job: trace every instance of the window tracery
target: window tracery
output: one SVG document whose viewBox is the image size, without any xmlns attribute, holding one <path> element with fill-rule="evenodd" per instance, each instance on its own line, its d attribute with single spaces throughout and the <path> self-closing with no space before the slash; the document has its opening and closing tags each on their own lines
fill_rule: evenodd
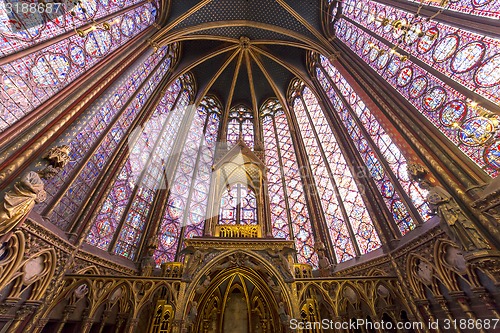
<svg viewBox="0 0 500 333">
<path fill-rule="evenodd" d="M 73 34 L 40 50 L 23 56 L 0 66 L 0 104 L 4 110 L 0 116 L 0 131 L 3 131 L 18 121 L 101 61 L 103 57 L 123 45 L 130 40 L 132 35 L 128 37 L 124 34 L 125 30 L 114 28 L 107 29 L 98 27 L 93 30 L 89 31 L 84 38 Z M 7 34 L 9 23 L 4 20 L 8 16 L 4 9 L 0 9 L 0 16 L 4 18 L 0 20 L 0 50 L 7 52 L 19 51 L 18 46 L 22 48 L 30 47 L 46 34 L 45 25 L 36 25 L 32 30 L 28 29 L 29 36 L 18 36 L 25 33 Z M 156 9 L 152 3 L 145 3 L 136 8 L 132 8 L 117 16 L 113 22 L 117 22 L 127 17 L 143 17 L 143 19 L 129 27 L 134 36 L 148 27 L 155 21 Z M 59 32 L 53 32 L 54 37 L 63 32 L 55 29 Z M 29 41 L 25 46 L 22 42 L 23 38 Z M 117 25 L 113 23 L 112 28 Z"/>
<path fill-rule="evenodd" d="M 356 146 L 378 188 L 402 235 L 415 228 L 416 223 L 410 214 L 410 210 L 404 198 L 405 196 L 394 182 L 397 181 L 418 211 L 421 217 L 425 222 L 429 217 L 429 208 L 425 201 L 426 193 L 410 180 L 407 173 L 407 161 L 399 149 L 381 125 L 378 120 L 338 70 L 324 57 L 320 56 L 321 65 L 324 71 L 320 68 L 316 67 L 316 77 L 329 98 L 334 108 L 338 112 L 343 123 Z M 333 88 L 334 83 L 344 98 L 345 102 Z M 346 106 L 346 102 L 350 104 L 350 111 Z"/>
<path fill-rule="evenodd" d="M 301 135 L 303 139 L 316 186 L 320 199 L 331 240 L 338 262 L 342 262 L 371 251 L 381 246 L 377 233 L 354 178 L 336 140 L 335 136 L 327 121 L 319 102 L 309 88 L 298 85 L 292 100 L 292 107 L 297 118 Z"/>
<path fill-rule="evenodd" d="M 86 241 L 105 250 L 111 250 L 116 253 L 133 259 L 136 254 L 137 246 L 156 191 L 165 185 L 166 180 L 163 175 L 163 168 L 171 153 L 176 131 L 172 128 L 177 128 L 181 121 L 190 97 L 186 89 L 182 89 L 181 81 L 177 80 L 167 91 L 159 103 L 149 121 L 141 128 L 137 129 L 134 136 L 135 142 L 130 142 L 130 153 L 119 175 L 94 221 Z M 113 239 L 116 238 L 116 247 L 111 249 Z M 106 230 L 105 237 L 101 236 L 101 229 Z"/>
<path fill-rule="evenodd" d="M 246 184 L 236 183 L 229 186 L 227 186 L 221 197 L 219 221 L 220 225 L 257 225 L 257 199 L 254 190 Z"/>
<path fill-rule="evenodd" d="M 4 7 L 0 7 L 0 34 L 3 38 L 0 39 L 0 53 L 2 57 L 33 46 L 83 26 L 89 22 L 104 19 L 107 23 L 111 25 L 112 35 L 120 34 L 123 23 L 123 17 L 117 15 L 117 12 L 142 2 L 151 9 L 143 12 L 134 12 L 132 16 L 126 15 L 134 21 L 129 24 L 136 25 L 152 24 L 156 17 L 158 5 L 158 1 L 148 2 L 137 0 L 127 0 L 118 2 L 105 0 L 100 1 L 94 0 L 90 0 L 73 7 L 70 3 L 64 4 L 59 10 L 47 11 L 43 14 L 40 14 L 37 9 L 36 13 L 18 14 L 14 12 L 10 12 Z M 24 2 L 17 0 L 9 0 L 9 4 L 23 3 Z M 75 16 L 71 15 L 71 11 L 75 11 Z"/>
<path fill-rule="evenodd" d="M 387 45 L 369 35 L 346 20 L 340 20 L 336 25 L 339 39 L 347 45 L 356 53 L 403 96 L 456 146 L 490 176 L 495 178 L 500 172 L 500 165 L 499 158 L 500 154 L 499 143 L 495 136 L 496 130 L 495 121 L 500 119 L 497 115 L 493 115 L 491 120 L 480 115 L 491 113 L 482 107 L 474 105 L 472 101 L 431 74 L 415 64 L 410 60 L 403 61 L 396 55 L 391 54 L 390 49 Z M 377 62 L 377 58 L 371 60 L 367 55 L 371 50 L 375 50 L 379 54 L 390 54 L 389 59 L 384 67 Z M 358 41 L 353 44 L 347 37 L 348 31 L 358 31 Z M 362 40 L 362 50 L 357 43 Z"/>
<path fill-rule="evenodd" d="M 172 183 L 167 203 L 158 232 L 159 244 L 154 256 L 158 265 L 163 262 L 174 261 L 178 248 L 182 242 L 182 238 L 190 238 L 196 236 L 202 236 L 205 222 L 208 197 L 211 179 L 211 173 L 220 119 L 221 105 L 216 99 L 210 96 L 206 96 L 199 105 L 190 125 L 187 137 L 181 148 L 182 150 Z"/>
<path fill-rule="evenodd" d="M 468 89 L 496 103 L 500 102 L 500 66 L 494 66 L 500 62 L 500 40 L 432 20 L 401 10 L 373 1 L 367 1 L 363 10 L 373 11 L 374 20 L 362 19 L 359 11 L 344 10 L 346 17 L 356 23 L 366 28 L 427 64 Z M 397 18 L 409 25 L 409 30 L 405 37 L 399 36 L 403 29 L 394 27 Z M 353 45 L 356 40 L 357 31 L 346 27 L 346 34 L 350 34 L 349 42 Z M 348 1 L 343 8 L 350 8 L 356 6 L 356 1 Z M 383 24 L 386 19 L 390 20 Z"/>
<path fill-rule="evenodd" d="M 279 102 L 272 98 L 261 107 L 261 115 L 267 173 L 272 232 L 274 238 L 293 239 L 297 250 L 297 258 L 300 263 L 309 263 L 314 267 L 318 267 L 318 259 L 314 249 L 314 237 L 299 167 L 286 116 Z"/>
<path fill-rule="evenodd" d="M 248 108 L 242 105 L 235 107 L 229 112 L 229 118 L 227 132 L 227 142 L 229 146 L 233 146 L 241 137 L 246 144 L 252 150 L 254 146 L 254 133 L 253 116 L 252 111 Z"/>
<path fill-rule="evenodd" d="M 46 184 L 48 197 L 46 202 L 35 208 L 40 213 L 44 213 L 47 207 L 54 206 L 50 218 L 53 223 L 65 230 L 72 221 L 76 213 L 84 203 L 94 184 L 99 174 L 115 151 L 119 143 L 124 138 L 125 131 L 139 114 L 148 97 L 152 94 L 162 78 L 169 69 L 172 61 L 170 57 L 164 58 L 169 51 L 170 47 L 161 48 L 157 53 L 148 53 L 127 73 L 126 73 L 97 100 L 89 108 L 78 120 L 84 123 L 83 127 L 77 123 L 68 129 L 65 136 L 61 136 L 63 141 L 68 136 L 72 138 L 68 144 L 71 148 L 71 160 L 65 168 Z M 58 191 L 67 187 L 58 202 L 54 202 L 58 195 Z M 92 155 L 88 155 L 93 148 L 96 143 L 98 147 Z M 98 141 L 104 135 L 104 140 Z M 138 93 L 133 95 L 139 89 Z"/>
<path fill-rule="evenodd" d="M 447 1 L 442 5 L 438 2 L 430 0 L 407 0 L 412 2 L 421 3 L 429 6 L 441 8 L 463 13 L 479 16 L 490 18 L 500 18 L 500 3 L 495 0 L 453 0 Z"/>
</svg>

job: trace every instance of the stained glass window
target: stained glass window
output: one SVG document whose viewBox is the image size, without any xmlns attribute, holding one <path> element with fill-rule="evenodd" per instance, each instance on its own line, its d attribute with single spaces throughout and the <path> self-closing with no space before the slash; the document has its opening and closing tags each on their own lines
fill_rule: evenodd
<svg viewBox="0 0 500 333">
<path fill-rule="evenodd" d="M 426 194 L 416 184 L 410 180 L 406 171 L 407 165 L 406 159 L 374 115 L 356 92 L 338 70 L 324 57 L 320 55 L 320 60 L 325 72 L 319 68 L 316 69 L 317 79 L 327 94 L 334 108 L 339 114 L 342 121 L 347 129 L 378 188 L 402 235 L 415 228 L 416 224 L 410 214 L 403 194 L 393 180 L 396 179 L 419 213 L 424 221 L 429 218 L 429 208 L 425 201 Z M 342 98 L 333 87 L 334 83 L 342 95 Z M 350 109 L 345 106 L 348 102 Z"/>
<path fill-rule="evenodd" d="M 370 22 L 366 19 L 362 19 L 360 13 L 345 11 L 345 15 L 357 25 L 366 28 L 415 57 L 472 91 L 496 103 L 500 102 L 500 66 L 496 66 L 500 61 L 495 59 L 500 56 L 500 39 L 490 37 L 472 32 L 433 20 L 429 20 L 424 16 L 415 17 L 414 13 L 404 11 L 373 1 L 366 1 L 366 8 L 377 13 L 377 20 Z M 404 19 L 410 28 L 406 34 L 394 27 L 395 18 Z M 347 27 L 345 31 L 352 30 L 350 37 L 345 36 L 345 40 L 349 40 L 350 44 L 354 44 L 357 39 L 352 37 L 358 32 Z M 347 8 L 356 6 L 357 1 L 351 0 L 344 4 Z M 373 54 L 381 53 L 375 48 L 371 48 Z M 385 53 L 387 60 L 390 54 Z M 397 34 L 403 33 L 404 38 Z"/>
<path fill-rule="evenodd" d="M 337 260 L 341 262 L 348 260 L 360 254 L 364 254 L 381 246 L 380 241 L 355 180 L 337 142 L 336 137 L 326 119 L 317 99 L 309 88 L 304 87 L 294 92 L 299 95 L 293 99 L 292 107 L 297 119 L 301 135 L 303 139 L 316 186 Z"/>
<path fill-rule="evenodd" d="M 177 80 L 168 88 L 166 93 L 160 101 L 149 120 L 141 127 L 136 128 L 130 137 L 129 147 L 130 153 L 119 175 L 94 221 L 86 242 L 106 250 L 111 249 L 113 237 L 117 237 L 116 246 L 112 250 L 116 253 L 133 259 L 136 253 L 138 243 L 156 191 L 166 186 L 166 181 L 163 176 L 163 169 L 171 151 L 176 132 L 189 100 L 189 95 L 185 90 L 181 91 L 181 81 Z M 106 229 L 106 237 L 100 235 L 100 229 Z M 122 228 L 119 223 L 124 219 Z M 125 214 L 130 201 L 130 206 Z M 115 235 L 118 229 L 120 233 Z"/>
<path fill-rule="evenodd" d="M 4 130 L 18 121 L 97 64 L 107 55 L 129 41 L 131 37 L 124 36 L 122 29 L 116 33 L 122 37 L 118 40 L 112 36 L 113 29 L 107 30 L 99 25 L 96 29 L 89 31 L 84 38 L 74 34 L 64 39 L 6 63 L 0 66 L 0 105 L 3 110 L 0 116 L 0 132 Z M 141 24 L 134 25 L 133 35 L 136 35 L 151 25 L 156 14 L 156 10 L 152 3 L 146 3 L 135 8 L 127 10 L 122 14 L 116 16 L 115 21 L 121 21 L 126 15 L 133 16 L 150 17 L 150 20 L 141 20 Z M 13 42 L 6 42 L 7 38 L 0 38 L 0 43 L 6 43 L 10 46 Z M 7 29 L 4 23 L 0 23 L 0 31 Z M 0 12 L 0 16 L 5 15 L 5 12 Z M 35 35 L 42 33 L 38 30 Z M 29 39 L 36 40 L 38 37 Z"/>
<path fill-rule="evenodd" d="M 74 217 L 77 211 L 81 208 L 92 189 L 98 176 L 103 169 L 123 138 L 125 131 L 139 114 L 148 97 L 152 94 L 161 79 L 170 68 L 171 61 L 170 57 L 164 58 L 170 48 L 162 48 L 156 53 L 148 52 L 139 60 L 96 100 L 60 138 L 59 144 L 68 144 L 71 148 L 71 162 L 59 173 L 52 179 L 46 182 L 47 200 L 36 207 L 38 212 L 49 216 L 51 221 L 62 229 L 66 229 Z M 97 143 L 97 149 L 90 153 Z M 105 139 L 99 141 L 103 134 Z"/>
<path fill-rule="evenodd" d="M 436 11 L 441 8 L 448 10 L 480 16 L 489 18 L 493 18 L 500 19 L 500 3 L 496 0 L 456 0 L 444 2 L 446 4 L 441 6 L 440 1 L 426 0 L 407 0 L 409 1 L 418 3 L 422 3 L 428 6 L 437 7 L 434 11 Z"/>
<path fill-rule="evenodd" d="M 241 137 L 247 146 L 252 150 L 254 146 L 254 135 L 253 116 L 252 111 L 248 108 L 243 105 L 232 108 L 229 113 L 229 117 L 227 135 L 227 143 L 231 146 L 235 144 Z"/>
<path fill-rule="evenodd" d="M 480 106 L 473 106 L 472 101 L 431 74 L 415 64 L 410 60 L 402 61 L 398 55 L 392 54 L 389 47 L 346 20 L 342 19 L 337 24 L 338 38 L 345 43 L 401 94 L 422 114 L 465 154 L 488 174 L 493 177 L 497 176 L 500 172 L 498 165 L 498 143 L 495 139 L 494 119 L 482 118 L 482 124 L 475 121 L 482 113 L 489 112 Z M 369 49 L 375 48 L 381 53 L 390 53 L 390 59 L 385 67 L 379 67 L 376 60 L 372 61 L 354 44 L 345 38 L 345 32 L 348 28 L 357 31 L 365 46 Z M 410 82 L 404 82 L 411 71 L 411 78 Z M 489 68 L 488 72 L 494 75 L 494 68 Z M 495 119 L 500 120 L 500 116 L 492 115 Z"/>
<path fill-rule="evenodd" d="M 93 21 L 110 23 L 112 30 L 119 30 L 122 23 L 121 17 L 116 13 L 142 1 L 138 0 L 127 0 L 118 2 L 105 0 L 101 1 L 93 0 L 88 0 L 73 7 L 69 2 L 63 5 L 65 10 L 58 11 L 54 10 L 50 13 L 47 9 L 45 15 L 40 15 L 39 12 L 22 14 L 8 12 L 4 6 L 0 8 L 0 47 L 0 56 L 2 57 L 33 46 L 40 43 L 47 41 L 62 34 L 70 32 L 87 24 Z M 150 24 L 155 20 L 158 4 L 157 0 L 147 4 L 152 9 L 143 13 L 140 24 Z M 9 0 L 8 3 L 14 4 L 23 2 L 16 0 Z M 71 15 L 70 10 L 75 12 L 75 16 Z M 81 10 L 86 10 L 86 14 Z"/>
<path fill-rule="evenodd" d="M 233 225 L 237 224 L 246 225 L 253 225 L 257 224 L 257 202 L 254 190 L 245 184 L 237 183 L 229 186 L 225 189 L 221 197 L 219 221 L 219 224 L 224 225 Z"/>
<path fill-rule="evenodd" d="M 204 108 L 208 114 L 208 117 L 205 129 L 204 136 L 200 145 L 200 150 L 197 163 L 197 169 L 194 177 L 191 196 L 188 206 L 190 207 L 186 218 L 186 229 L 183 237 L 190 238 L 196 236 L 202 236 L 206 213 L 208 197 L 211 179 L 211 169 L 214 162 L 214 157 L 220 121 L 221 106 L 218 101 L 211 97 L 206 97 L 202 102 L 200 108 Z"/>
<path fill-rule="evenodd" d="M 184 90 L 180 95 L 173 110 L 164 116 L 166 110 L 161 107 L 157 108 L 162 125 L 158 133 L 154 132 L 151 136 L 151 142 L 157 142 L 149 156 L 149 161 L 143 166 L 142 173 L 142 179 L 138 179 L 137 184 L 137 191 L 135 197 L 130 198 L 132 203 L 128 211 L 119 235 L 114 251 L 115 253 L 129 258 L 134 259 L 143 233 L 145 224 L 147 219 L 157 190 L 166 189 L 169 180 L 164 177 L 164 170 L 171 156 L 178 130 L 185 115 L 188 104 L 190 100 L 189 93 Z M 156 122 L 153 114 L 151 127 L 154 128 Z M 149 129 L 146 125 L 144 132 L 149 131 Z"/>
<path fill-rule="evenodd" d="M 279 102 L 275 99 L 271 99 L 264 104 L 261 109 L 262 126 L 264 143 L 271 217 L 272 233 L 275 238 L 294 239 L 297 252 L 298 262 L 311 264 L 315 268 L 318 264 L 318 259 L 314 249 L 314 238 L 300 173 L 287 119 Z"/>
<path fill-rule="evenodd" d="M 185 237 L 201 236 L 203 232 L 210 182 L 211 170 L 220 117 L 221 104 L 212 97 L 205 97 L 202 101 L 193 115 L 185 140 L 181 145 L 181 151 L 178 164 L 171 184 L 166 206 L 158 233 L 159 243 L 154 256 L 158 266 L 163 262 L 175 260 L 176 253 L 181 241 L 181 234 Z"/>
</svg>

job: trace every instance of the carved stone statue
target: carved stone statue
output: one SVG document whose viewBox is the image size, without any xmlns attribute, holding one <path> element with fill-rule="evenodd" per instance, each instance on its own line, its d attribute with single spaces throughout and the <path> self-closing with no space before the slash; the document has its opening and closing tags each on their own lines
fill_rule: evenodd
<svg viewBox="0 0 500 333">
<path fill-rule="evenodd" d="M 426 263 L 422 261 L 419 261 L 417 265 L 417 275 L 422 282 L 426 285 L 430 285 L 432 284 L 433 276 L 433 268 Z"/>
<path fill-rule="evenodd" d="M 200 268 L 203 261 L 206 253 L 205 253 L 198 249 L 195 249 L 190 256 L 185 269 L 184 274 L 184 278 L 191 279 L 198 268 Z"/>
<path fill-rule="evenodd" d="M 89 290 L 89 288 L 87 284 L 83 284 L 81 285 L 75 289 L 70 298 L 69 304 L 72 305 L 76 304 L 76 303 L 82 299 L 88 294 Z"/>
<path fill-rule="evenodd" d="M 31 171 L 22 176 L 19 182 L 15 184 L 13 189 L 5 193 L 4 199 L 0 206 L 0 243 L 5 242 L 10 236 L 11 232 L 21 224 L 33 208 L 35 204 L 45 201 L 46 195 L 43 182 L 38 173 Z"/>
<path fill-rule="evenodd" d="M 441 226 L 451 239 L 453 241 L 460 246 L 463 251 L 468 252 L 478 250 L 492 249 L 476 228 L 473 223 L 465 214 L 451 195 L 441 187 L 437 186 L 432 186 L 428 181 L 424 180 L 419 183 L 421 188 L 428 191 L 427 200 L 431 208 L 441 219 Z"/>
<path fill-rule="evenodd" d="M 43 158 L 49 163 L 45 168 L 38 172 L 41 177 L 45 179 L 50 179 L 54 177 L 58 173 L 69 163 L 71 159 L 69 155 L 71 148 L 65 144 L 61 146 L 57 146 L 50 149 L 48 151 Z"/>
<path fill-rule="evenodd" d="M 271 257 L 271 261 L 273 264 L 278 269 L 285 279 L 289 279 L 293 278 L 291 266 L 289 260 L 289 254 L 295 252 L 295 250 L 286 247 L 281 250 L 270 250 L 272 249 L 267 250 L 268 255 Z"/>
<path fill-rule="evenodd" d="M 198 305 L 196 301 L 193 301 L 191 305 L 191 307 L 187 317 L 187 322 L 189 326 L 193 325 L 195 321 L 198 314 Z"/>
<path fill-rule="evenodd" d="M 329 276 L 332 272 L 335 267 L 335 265 L 331 263 L 329 259 L 326 255 L 326 249 L 324 244 L 320 241 L 316 243 L 316 251 L 318 256 L 318 260 L 320 276 L 323 277 Z"/>
<path fill-rule="evenodd" d="M 195 291 L 197 295 L 201 295 L 207 290 L 211 283 L 211 279 L 209 275 L 207 273 L 204 280 Z"/>
<path fill-rule="evenodd" d="M 280 302 L 282 299 L 282 291 L 280 286 L 276 284 L 274 280 L 271 276 L 267 276 L 266 280 L 277 302 Z"/>
<path fill-rule="evenodd" d="M 281 323 L 285 325 L 289 324 L 290 320 L 290 317 L 286 312 L 285 306 L 283 302 L 279 302 L 278 313 Z"/>
<path fill-rule="evenodd" d="M 141 269 L 141 275 L 144 276 L 152 276 L 156 263 L 153 257 L 155 251 L 156 251 L 158 244 L 158 237 L 154 236 L 150 241 L 148 244 L 147 249 L 147 254 L 142 258 L 140 267 Z"/>
</svg>

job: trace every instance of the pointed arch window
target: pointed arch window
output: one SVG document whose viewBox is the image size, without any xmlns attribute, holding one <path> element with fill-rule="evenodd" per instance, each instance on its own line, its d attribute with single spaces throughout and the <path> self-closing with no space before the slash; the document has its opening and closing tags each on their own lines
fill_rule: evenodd
<svg viewBox="0 0 500 333">
<path fill-rule="evenodd" d="M 187 136 L 184 141 L 178 143 L 181 152 L 178 164 L 174 170 L 175 174 L 169 186 L 169 193 L 166 203 L 166 207 L 158 231 L 158 247 L 154 255 L 155 260 L 158 266 L 163 262 L 174 261 L 179 247 L 183 245 L 183 239 L 198 236 L 202 236 L 206 217 L 207 204 L 211 178 L 211 174 L 221 113 L 221 103 L 212 96 L 206 96 L 199 105 L 192 119 L 188 119 L 190 122 Z"/>
<path fill-rule="evenodd" d="M 445 2 L 429 0 L 407 0 L 409 1 L 427 5 L 440 8 L 445 8 L 450 10 L 468 14 L 486 17 L 491 18 L 495 18 L 500 19 L 500 4 L 498 1 L 486 0 L 460 0 Z"/>
<path fill-rule="evenodd" d="M 227 137 L 227 142 L 229 146 L 233 146 L 241 137 L 246 145 L 252 150 L 254 146 L 254 122 L 252 110 L 242 105 L 230 109 L 228 120 Z"/>
<path fill-rule="evenodd" d="M 28 19 L 3 7 L 0 11 L 0 33 L 2 37 L 0 41 L 0 53 L 1 57 L 23 50 L 84 26 L 90 22 L 103 21 L 109 23 L 111 34 L 114 39 L 121 40 L 121 34 L 133 33 L 140 25 L 153 23 L 156 18 L 158 4 L 156 0 L 146 4 L 150 7 L 150 11 L 142 13 L 138 11 L 126 14 L 125 19 L 116 13 L 135 5 L 140 4 L 144 0 L 129 0 L 109 1 L 87 0 L 78 4 L 66 2 L 60 7 L 48 7 L 44 15 L 37 12 L 31 14 Z M 81 32 L 89 32 L 84 28 Z M 10 1 L 11 4 L 18 1 Z"/>
<path fill-rule="evenodd" d="M 185 86 L 187 80 L 178 80 L 169 87 L 166 93 L 160 101 L 153 114 L 144 127 L 136 129 L 131 137 L 130 148 L 130 153 L 123 166 L 104 203 L 94 221 L 86 241 L 91 244 L 101 248 L 129 258 L 134 260 L 144 230 L 145 224 L 150 212 L 151 206 L 157 190 L 165 188 L 166 182 L 163 171 L 165 165 L 169 160 L 176 134 L 190 99 L 190 94 Z M 100 233 L 105 230 L 104 234 Z"/>
<path fill-rule="evenodd" d="M 219 224 L 224 225 L 234 225 L 238 224 L 243 225 L 257 225 L 257 201 L 255 191 L 246 184 L 237 183 L 226 187 L 221 197 L 219 221 Z"/>
<path fill-rule="evenodd" d="M 418 59 L 460 84 L 470 91 L 478 94 L 496 103 L 500 102 L 500 53 L 500 40 L 487 36 L 433 20 L 428 20 L 427 16 L 417 16 L 413 13 L 402 10 L 374 1 L 364 1 L 364 9 L 374 14 L 366 15 L 361 15 L 359 10 L 349 10 L 357 5 L 357 1 L 351 0 L 344 3 L 343 12 L 350 21 L 357 27 L 368 29 L 382 39 L 409 53 L 413 57 Z M 356 41 L 358 37 L 358 32 L 346 26 L 342 26 L 350 40 Z M 396 19 L 410 26 L 409 32 L 405 32 L 393 26 Z M 390 58 L 390 54 L 386 55 L 382 54 L 378 57 L 381 65 Z M 390 20 L 386 26 L 381 23 L 384 19 Z M 373 50 L 374 56 L 381 51 Z M 497 0 L 498 10 L 500 5 Z"/>
<path fill-rule="evenodd" d="M 318 261 L 314 248 L 314 238 L 303 184 L 293 142 L 291 136 L 287 118 L 280 103 L 277 99 L 270 99 L 264 103 L 261 109 L 261 115 L 267 174 L 272 232 L 274 238 L 293 239 L 297 250 L 297 258 L 299 262 L 311 264 L 313 267 L 317 267 Z"/>
<path fill-rule="evenodd" d="M 40 50 L 28 53 L 0 66 L 0 106 L 3 110 L 0 116 L 0 132 L 4 131 L 49 99 L 94 67 L 114 51 L 128 42 L 136 35 L 143 31 L 155 21 L 157 12 L 156 5 L 148 2 L 133 8 L 128 8 L 118 15 L 110 17 L 114 20 L 107 23 L 112 25 L 108 30 L 100 26 L 93 30 L 87 31 L 84 39 L 78 35 L 70 32 L 70 36 L 44 47 Z M 75 19 L 68 14 L 58 17 L 62 20 L 66 16 L 67 22 L 55 23 L 56 18 L 45 24 L 45 18 L 38 13 L 32 14 L 36 24 L 25 29 L 13 28 L 15 24 L 11 25 L 5 8 L 0 10 L 0 32 L 0 52 L 12 53 L 19 50 L 18 46 L 24 48 L 36 44 L 40 37 L 44 39 L 49 36 L 52 28 L 59 31 L 58 26 L 63 26 L 72 31 L 74 21 L 80 22 L 78 18 L 80 14 L 86 15 L 91 11 L 98 13 L 100 6 L 96 0 L 80 2 L 86 6 L 87 14 L 77 13 Z M 27 20 L 22 20 L 21 27 Z M 124 20 L 131 24 L 123 24 Z"/>
<path fill-rule="evenodd" d="M 41 214 L 50 217 L 51 222 L 64 230 L 68 230 L 77 213 L 84 203 L 98 178 L 99 173 L 103 170 L 124 137 L 128 128 L 141 113 L 144 105 L 168 71 L 173 60 L 170 55 L 171 46 L 159 49 L 156 53 L 149 51 L 142 57 L 98 98 L 58 140 L 57 145 L 66 144 L 71 147 L 71 161 L 62 171 L 46 183 L 47 200 L 34 208 Z M 100 140 L 103 134 L 106 139 Z"/>
<path fill-rule="evenodd" d="M 426 193 L 410 180 L 407 173 L 407 160 L 377 119 L 360 97 L 338 70 L 324 57 L 320 55 L 320 63 L 315 71 L 317 79 L 329 98 L 334 110 L 338 112 L 342 122 L 346 128 L 363 160 L 373 180 L 377 183 L 377 187 L 396 223 L 401 234 L 404 235 L 409 231 L 415 228 L 417 224 L 411 213 L 411 209 L 408 205 L 407 200 L 412 202 L 419 214 L 417 218 L 425 221 L 430 218 L 428 205 L 425 201 Z M 334 84 L 337 85 L 338 92 L 334 88 Z"/>
<path fill-rule="evenodd" d="M 474 106 L 473 101 L 461 92 L 454 89 L 426 70 L 410 60 L 402 61 L 400 56 L 391 53 L 390 46 L 369 34 L 348 20 L 342 19 L 335 23 L 337 33 L 336 36 L 364 61 L 370 66 L 424 116 L 452 143 L 489 175 L 495 177 L 500 174 L 500 142 L 496 136 L 498 129 L 496 125 L 500 120 L 499 116 L 480 106 Z M 490 58 L 491 62 L 476 69 L 474 74 L 481 73 L 485 80 L 485 87 L 492 87 L 500 84 L 500 72 L 494 63 L 500 61 L 500 55 Z M 450 44 L 443 42 L 439 57 L 444 56 L 443 61 L 449 58 L 454 52 L 451 38 L 456 38 L 450 35 Z M 352 34 L 356 34 L 356 38 L 352 38 Z M 487 113 L 488 117 L 480 116 Z"/>
<path fill-rule="evenodd" d="M 338 262 L 342 262 L 372 251 L 380 247 L 381 243 L 355 179 L 352 174 L 335 136 L 316 97 L 310 89 L 301 82 L 295 80 L 292 85 L 291 98 L 291 105 L 296 117 L 306 150 L 309 162 L 329 233 L 332 245 Z"/>
</svg>

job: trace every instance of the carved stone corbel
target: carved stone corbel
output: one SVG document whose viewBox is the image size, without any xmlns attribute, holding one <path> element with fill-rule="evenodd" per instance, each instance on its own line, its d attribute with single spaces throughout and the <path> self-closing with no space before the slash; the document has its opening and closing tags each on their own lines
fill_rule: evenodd
<svg viewBox="0 0 500 333">
<path fill-rule="evenodd" d="M 41 177 L 45 179 L 50 179 L 54 177 L 58 173 L 69 163 L 71 159 L 69 155 L 70 151 L 70 147 L 66 145 L 58 146 L 49 149 L 43 157 L 47 164 L 43 169 L 38 172 Z"/>
<path fill-rule="evenodd" d="M 440 217 L 440 224 L 442 228 L 451 240 L 459 246 L 465 253 L 486 250 L 491 250 L 491 246 L 475 226 L 473 221 L 468 217 L 458 204 L 451 194 L 441 187 L 433 184 L 428 179 L 428 171 L 424 166 L 417 164 L 409 163 L 407 167 L 410 178 L 414 181 L 418 183 L 420 187 L 428 192 L 426 199 L 433 213 Z"/>
</svg>

